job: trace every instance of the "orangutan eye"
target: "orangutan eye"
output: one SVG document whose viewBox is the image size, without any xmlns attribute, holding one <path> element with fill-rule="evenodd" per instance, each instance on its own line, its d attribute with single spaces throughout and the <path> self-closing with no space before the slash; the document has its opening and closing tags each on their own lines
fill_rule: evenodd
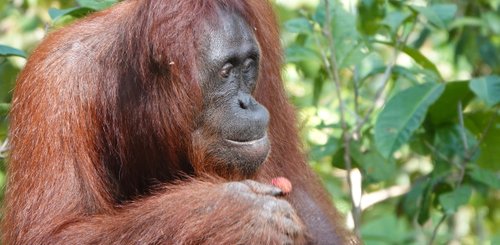
<svg viewBox="0 0 500 245">
<path fill-rule="evenodd" d="M 243 70 L 245 73 L 250 72 L 253 67 L 254 69 L 255 63 L 254 59 L 250 58 L 249 58 L 247 59 L 246 59 L 243 65 Z"/>
<path fill-rule="evenodd" d="M 233 68 L 233 65 L 230 63 L 226 63 L 219 72 L 219 75 L 223 78 L 228 78 Z"/>
</svg>

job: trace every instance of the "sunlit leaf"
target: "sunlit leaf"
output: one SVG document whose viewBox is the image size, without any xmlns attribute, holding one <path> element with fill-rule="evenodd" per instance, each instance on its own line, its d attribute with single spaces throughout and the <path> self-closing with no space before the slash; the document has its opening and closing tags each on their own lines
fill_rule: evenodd
<svg viewBox="0 0 500 245">
<path fill-rule="evenodd" d="M 386 26 L 390 29 L 391 33 L 395 34 L 400 26 L 407 20 L 412 16 L 410 14 L 405 12 L 396 11 L 388 14 L 382 22 L 382 24 Z"/>
<path fill-rule="evenodd" d="M 482 16 L 484 20 L 485 25 L 486 25 L 491 29 L 493 33 L 498 34 L 496 35 L 500 34 L 500 25 L 497 23 L 500 23 L 500 15 L 494 12 L 488 12 L 483 15 Z"/>
<path fill-rule="evenodd" d="M 461 17 L 463 18 L 458 18 L 454 20 L 453 21 L 450 25 L 450 29 L 459 28 L 467 26 L 479 27 L 483 25 L 484 23 L 481 19 L 474 17 Z"/>
<path fill-rule="evenodd" d="M 0 56 L 5 56 L 3 57 L 10 56 L 16 56 L 26 58 L 26 53 L 23 51 L 15 48 L 0 44 Z"/>
<path fill-rule="evenodd" d="M 411 7 L 427 18 L 428 21 L 434 25 L 440 28 L 446 29 L 448 25 L 454 18 L 457 11 L 457 6 L 454 4 L 436 4 L 429 7 L 413 6 Z"/>
<path fill-rule="evenodd" d="M 304 18 L 294 18 L 296 19 L 292 19 L 286 22 L 284 25 L 285 30 L 292 33 L 308 33 L 312 31 L 312 27 L 308 19 Z"/>
<path fill-rule="evenodd" d="M 58 9 L 50 8 L 48 11 L 49 15 L 53 21 L 55 21 L 64 16 L 82 17 L 90 13 L 95 11 L 94 9 L 86 7 L 72 7 L 74 8 L 64 9 Z"/>
<path fill-rule="evenodd" d="M 470 81 L 470 89 L 489 106 L 493 106 L 500 103 L 500 76 L 493 75 L 474 79 Z"/>
<path fill-rule="evenodd" d="M 435 64 L 417 50 L 409 47 L 408 46 L 404 46 L 401 50 L 411 57 L 420 65 L 424 68 L 428 69 L 432 71 L 441 78 L 441 75 Z"/>
<path fill-rule="evenodd" d="M 398 78 L 404 78 L 410 81 L 415 84 L 419 83 L 418 82 L 416 75 L 418 75 L 417 72 L 411 70 L 405 67 L 396 65 L 392 68 L 392 75 L 397 77 Z M 368 79 L 374 76 L 379 74 L 383 74 L 386 70 L 388 66 L 379 66 L 381 67 L 376 67 L 367 74 L 360 80 L 360 84 L 361 84 L 365 83 Z"/>
<path fill-rule="evenodd" d="M 408 55 L 416 62 L 424 68 L 429 70 L 433 72 L 441 79 L 441 75 L 435 64 L 432 62 L 426 57 L 418 50 L 407 46 L 403 46 L 402 48 L 401 46 L 401 50 Z M 396 47 L 395 43 L 380 41 L 375 41 L 378 43 L 391 46 Z"/>
<path fill-rule="evenodd" d="M 290 45 L 285 51 L 287 59 L 287 62 L 295 62 L 307 60 L 315 60 L 319 59 L 319 56 L 312 50 L 308 48 L 297 45 Z"/>
<path fill-rule="evenodd" d="M 444 85 L 440 84 L 432 84 L 429 83 L 415 86 L 400 92 L 393 96 L 387 103 L 377 119 L 375 126 L 375 142 L 378 149 L 384 158 L 389 158 L 392 154 L 395 151 L 409 140 L 413 132 L 420 126 L 424 119 L 428 109 L 439 97 L 444 92 Z"/>
<path fill-rule="evenodd" d="M 96 10 L 101 10 L 109 7 L 117 2 L 117 0 L 77 0 L 77 2 L 81 5 L 79 6 L 90 8 Z"/>
<path fill-rule="evenodd" d="M 356 64 L 360 63 L 366 56 L 366 52 L 362 51 L 362 47 L 365 45 L 361 42 L 357 42 L 356 44 L 343 46 L 344 47 L 342 50 L 337 52 L 337 53 L 339 57 L 338 63 L 339 61 L 339 68 L 345 68 L 350 66 Z"/>
</svg>

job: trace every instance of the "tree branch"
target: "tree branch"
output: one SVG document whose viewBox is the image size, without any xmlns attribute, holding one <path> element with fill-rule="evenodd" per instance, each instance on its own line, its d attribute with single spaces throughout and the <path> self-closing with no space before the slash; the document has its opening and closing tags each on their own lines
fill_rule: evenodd
<svg viewBox="0 0 500 245">
<path fill-rule="evenodd" d="M 353 187 L 353 183 L 351 177 L 352 165 L 350 157 L 350 144 L 351 138 L 348 126 L 345 117 L 345 106 L 342 95 L 341 90 L 341 83 L 338 66 L 335 54 L 337 54 L 334 40 L 331 31 L 331 23 L 332 19 L 330 11 L 330 0 L 325 0 L 325 22 L 323 30 L 323 35 L 327 38 L 329 46 L 330 54 L 330 59 L 331 71 L 333 75 L 333 81 L 336 89 L 335 90 L 339 105 L 340 121 L 341 126 L 342 130 L 342 136 L 344 144 L 344 161 L 347 172 L 347 180 L 350 192 L 350 196 L 352 208 L 352 212 L 354 223 L 354 229 L 355 233 L 359 235 L 360 222 L 361 210 L 358 203 L 357 205 L 354 201 L 355 199 L 352 187 Z"/>
</svg>

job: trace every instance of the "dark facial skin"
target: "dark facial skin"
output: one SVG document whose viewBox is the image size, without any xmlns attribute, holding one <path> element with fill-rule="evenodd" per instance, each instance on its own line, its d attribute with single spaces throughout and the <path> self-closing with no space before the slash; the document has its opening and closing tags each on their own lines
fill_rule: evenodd
<svg viewBox="0 0 500 245">
<path fill-rule="evenodd" d="M 259 69 L 259 47 L 251 29 L 243 19 L 234 13 L 220 12 L 217 23 L 206 24 L 204 35 L 199 44 L 201 56 L 198 66 L 200 71 L 200 80 L 203 97 L 203 110 L 198 120 L 198 128 L 194 134 L 198 141 L 203 141 L 205 145 L 206 163 L 214 165 L 207 167 L 222 175 L 248 177 L 253 175 L 266 158 L 271 147 L 266 133 L 269 120 L 269 112 L 253 98 L 252 94 L 256 87 Z"/>
</svg>

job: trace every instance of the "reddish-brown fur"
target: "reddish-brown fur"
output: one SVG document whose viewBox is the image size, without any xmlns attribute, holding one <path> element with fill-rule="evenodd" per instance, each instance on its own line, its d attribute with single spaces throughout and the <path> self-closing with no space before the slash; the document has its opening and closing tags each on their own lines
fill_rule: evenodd
<svg viewBox="0 0 500 245">
<path fill-rule="evenodd" d="M 310 237 L 309 243 L 342 244 L 355 241 L 343 228 L 343 220 L 339 217 L 317 179 L 308 167 L 299 145 L 293 109 L 287 101 L 280 75 L 282 61 L 278 29 L 269 2 L 260 0 L 209 0 L 175 1 L 146 0 L 124 2 L 50 34 L 33 53 L 17 82 L 14 93 L 10 133 L 12 148 L 9 164 L 7 192 L 5 198 L 2 237 L 4 244 L 139 244 L 176 243 L 199 244 L 275 243 L 272 229 L 252 227 L 253 213 L 247 211 L 248 207 L 215 191 L 225 180 L 196 176 L 191 159 L 202 159 L 190 145 L 194 114 L 200 107 L 200 92 L 196 75 L 196 39 L 201 37 L 200 22 L 212 16 L 216 6 L 225 6 L 241 13 L 254 30 L 261 48 L 260 76 L 254 97 L 270 111 L 269 135 L 272 147 L 270 155 L 255 179 L 266 184 L 275 176 L 287 176 L 294 185 L 294 190 L 286 197 L 306 225 Z M 194 212 L 208 203 L 221 203 L 214 212 Z"/>
</svg>

